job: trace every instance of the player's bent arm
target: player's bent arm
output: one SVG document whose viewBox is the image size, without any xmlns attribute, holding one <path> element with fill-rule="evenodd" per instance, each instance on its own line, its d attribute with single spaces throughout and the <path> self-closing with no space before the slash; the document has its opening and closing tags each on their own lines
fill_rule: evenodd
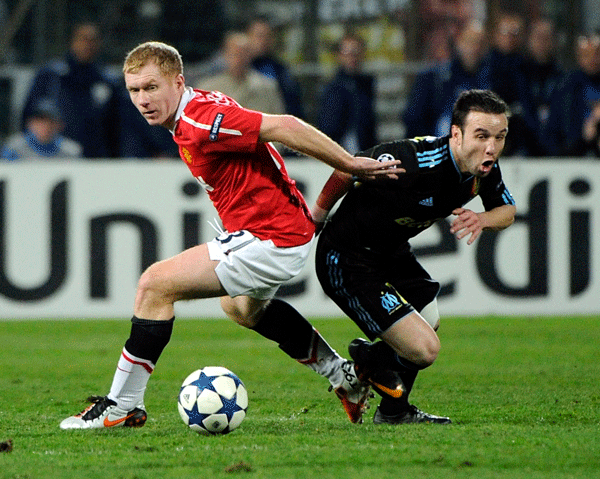
<svg viewBox="0 0 600 479">
<path fill-rule="evenodd" d="M 279 142 L 294 150 L 320 160 L 338 170 L 363 177 L 368 178 L 386 176 L 393 178 L 397 178 L 397 174 L 405 171 L 397 167 L 400 161 L 381 163 L 369 158 L 354 157 L 336 142 L 320 131 L 302 120 L 291 115 L 272 115 L 263 113 L 259 136 L 260 140 L 264 142 Z M 389 171 L 393 169 L 393 174 Z"/>
<path fill-rule="evenodd" d="M 503 205 L 482 213 L 480 215 L 481 222 L 484 230 L 499 231 L 511 226 L 514 222 L 516 211 L 516 207 L 513 205 Z"/>
</svg>

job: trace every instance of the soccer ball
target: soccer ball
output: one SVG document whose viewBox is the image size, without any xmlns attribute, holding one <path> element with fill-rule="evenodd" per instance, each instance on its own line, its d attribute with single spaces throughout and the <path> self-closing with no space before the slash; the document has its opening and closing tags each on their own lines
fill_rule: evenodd
<svg viewBox="0 0 600 479">
<path fill-rule="evenodd" d="M 241 380 L 231 371 L 223 367 L 211 366 L 196 370 L 187 377 L 182 384 L 178 398 L 178 409 L 182 419 L 192 430 L 202 434 L 226 434 L 239 427 L 245 417 L 248 404 L 247 390 Z"/>
</svg>

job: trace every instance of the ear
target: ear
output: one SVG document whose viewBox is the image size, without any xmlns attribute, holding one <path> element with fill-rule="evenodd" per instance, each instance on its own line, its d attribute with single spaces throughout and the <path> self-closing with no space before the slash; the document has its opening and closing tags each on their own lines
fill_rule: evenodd
<svg viewBox="0 0 600 479">
<path fill-rule="evenodd" d="M 460 128 L 456 125 L 451 125 L 451 136 L 455 138 L 460 134 Z"/>
<path fill-rule="evenodd" d="M 185 79 L 183 75 L 182 74 L 178 74 L 175 80 L 175 82 L 178 88 L 184 88 L 185 86 Z"/>
<path fill-rule="evenodd" d="M 451 136 L 454 140 L 456 143 L 460 144 L 462 137 L 462 132 L 459 126 L 457 125 L 452 125 L 451 128 Z"/>
</svg>

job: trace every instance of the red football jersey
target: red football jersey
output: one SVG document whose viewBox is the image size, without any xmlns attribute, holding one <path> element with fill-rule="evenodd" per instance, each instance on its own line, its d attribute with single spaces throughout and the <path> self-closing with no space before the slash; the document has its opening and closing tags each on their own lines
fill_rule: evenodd
<svg viewBox="0 0 600 479">
<path fill-rule="evenodd" d="M 260 239 L 271 239 L 276 246 L 285 247 L 296 246 L 307 243 L 312 237 L 315 231 L 306 202 L 293 181 L 288 175 L 282 157 L 272 144 L 258 141 L 263 113 L 245 109 L 232 99 L 218 92 L 210 92 L 188 88 L 183 95 L 176 117 L 177 122 L 173 134 L 181 157 L 197 180 L 204 186 L 220 217 L 226 231 L 248 230 Z"/>
</svg>

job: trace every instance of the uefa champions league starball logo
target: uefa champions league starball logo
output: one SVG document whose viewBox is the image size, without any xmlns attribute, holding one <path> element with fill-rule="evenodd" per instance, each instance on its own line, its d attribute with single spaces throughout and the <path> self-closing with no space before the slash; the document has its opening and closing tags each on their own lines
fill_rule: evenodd
<svg viewBox="0 0 600 479">
<path fill-rule="evenodd" d="M 395 161 L 395 160 L 394 156 L 388 153 L 383 153 L 385 154 L 382 154 L 377 157 L 377 161 L 382 162 L 386 162 Z"/>
</svg>

